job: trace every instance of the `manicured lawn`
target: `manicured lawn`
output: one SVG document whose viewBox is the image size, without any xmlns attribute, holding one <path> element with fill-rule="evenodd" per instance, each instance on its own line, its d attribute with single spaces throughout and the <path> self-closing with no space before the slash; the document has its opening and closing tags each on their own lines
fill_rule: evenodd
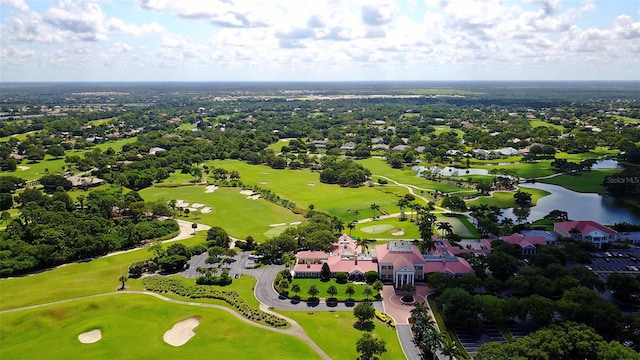
<svg viewBox="0 0 640 360">
<path fill-rule="evenodd" d="M 388 218 L 367 222 L 359 223 L 353 231 L 353 236 L 360 238 L 367 238 L 396 239 L 416 239 L 420 238 L 419 230 L 413 221 L 401 221 L 397 218 Z M 365 217 L 372 217 L 372 212 L 370 210 L 364 211 Z M 394 235 L 393 233 L 399 230 L 404 230 L 404 235 Z M 407 217 L 409 218 L 412 216 L 407 213 Z M 349 232 L 348 227 L 344 232 Z"/>
<path fill-rule="evenodd" d="M 612 169 L 608 169 L 604 170 L 595 170 L 571 174 L 561 175 L 551 178 L 545 179 L 541 179 L 540 182 L 558 185 L 577 192 L 606 194 L 606 190 L 602 185 L 605 176 L 612 175 L 620 172 L 622 170 Z"/>
<path fill-rule="evenodd" d="M 3 310 L 89 295 L 115 291 L 120 284 L 117 278 L 128 273 L 128 268 L 133 262 L 145 260 L 152 256 L 148 249 L 144 248 L 127 253 L 114 256 L 100 258 L 92 261 L 80 263 L 73 263 L 32 275 L 21 277 L 0 279 L 0 310 Z M 199 232 L 196 237 L 179 241 L 179 242 L 189 246 L 204 242 L 206 232 Z M 143 290 L 141 279 L 128 279 L 127 285 L 130 290 Z"/>
<path fill-rule="evenodd" d="M 493 165 L 481 165 L 477 164 L 473 167 L 487 169 L 490 173 L 492 169 L 507 169 L 515 171 L 518 176 L 524 178 L 535 178 L 550 175 L 554 173 L 554 172 L 550 164 L 552 160 L 543 160 L 538 162 L 532 163 L 519 163 L 499 164 L 497 163 Z"/>
<path fill-rule="evenodd" d="M 539 119 L 531 119 L 530 122 L 531 127 L 534 128 L 542 126 L 548 127 L 555 128 L 562 132 L 566 131 L 564 127 L 560 125 L 557 125 L 543 121 Z"/>
<path fill-rule="evenodd" d="M 610 117 L 617 120 L 621 120 L 625 122 L 625 123 L 636 124 L 640 123 L 640 119 L 633 118 L 624 116 L 616 115 L 610 115 Z"/>
<path fill-rule="evenodd" d="M 464 134 L 463 131 L 459 129 L 454 129 L 456 130 L 451 129 L 449 126 L 445 125 L 438 125 L 434 126 L 435 130 L 434 134 L 437 135 L 441 134 L 441 133 L 453 131 L 456 132 L 461 138 Z"/>
<path fill-rule="evenodd" d="M 8 142 L 10 138 L 15 138 L 21 141 L 27 140 L 26 139 L 28 134 L 29 135 L 34 135 L 38 132 L 36 131 L 32 131 L 30 132 L 12 135 L 8 136 L 0 137 L 0 142 Z"/>
<path fill-rule="evenodd" d="M 127 138 L 124 138 L 106 142 L 98 144 L 92 147 L 91 149 L 96 148 L 101 149 L 99 150 L 105 151 L 110 148 L 117 152 L 121 151 L 124 145 L 128 144 L 133 143 L 137 141 L 137 137 L 131 137 Z"/>
<path fill-rule="evenodd" d="M 349 188 L 320 183 L 319 178 L 319 173 L 306 170 L 277 170 L 261 165 L 251 165 L 244 162 L 233 160 L 208 162 L 209 168 L 218 167 L 223 168 L 229 171 L 235 170 L 240 173 L 241 180 L 244 184 L 255 185 L 272 191 L 280 197 L 296 203 L 298 207 L 306 208 L 313 203 L 316 210 L 322 211 L 339 217 L 344 221 L 354 220 L 351 212 L 357 209 L 363 214 L 373 202 L 379 204 L 382 210 L 389 213 L 398 212 L 396 205 L 399 198 L 395 195 L 382 193 L 375 187 L 362 186 L 357 188 Z"/>
<path fill-rule="evenodd" d="M 291 336 L 257 328 L 240 321 L 223 310 L 168 303 L 147 295 L 117 294 L 107 296 L 0 315 L 0 337 L 2 341 L 0 356 L 4 359 L 35 359 L 45 357 L 49 359 L 158 359 L 162 358 L 185 359 L 264 359 L 266 348 L 271 359 L 317 359 L 318 355 L 300 339 Z M 173 347 L 163 342 L 163 334 L 177 322 L 195 316 L 200 317 L 200 325 L 194 329 L 195 335 L 182 347 Z M 102 339 L 94 344 L 81 344 L 76 337 L 80 334 L 93 329 L 101 329 Z"/>
<path fill-rule="evenodd" d="M 200 203 L 211 208 L 211 212 L 199 214 L 196 222 L 212 226 L 219 226 L 225 229 L 231 236 L 244 239 L 249 235 L 253 236 L 256 241 L 263 241 L 268 237 L 264 234 L 272 229 L 271 225 L 301 221 L 303 217 L 295 214 L 289 210 L 263 199 L 251 200 L 245 195 L 240 194 L 240 188 L 220 188 L 211 193 L 205 193 L 205 186 L 186 186 L 175 188 L 160 188 L 156 187 L 143 189 L 139 192 L 145 201 L 149 201 L 178 199 L 183 200 L 191 204 Z M 188 217 L 180 217 L 180 219 L 190 221 L 195 217 L 193 210 Z"/>
<path fill-rule="evenodd" d="M 453 229 L 453 233 L 459 235 L 463 238 L 476 238 L 480 235 L 477 232 L 465 217 L 461 216 L 460 217 L 446 216 L 442 216 L 442 214 L 438 214 L 437 222 L 447 222 L 452 225 Z M 441 231 L 436 228 L 434 233 L 441 235 Z"/>
<path fill-rule="evenodd" d="M 619 151 L 615 149 L 610 149 L 602 147 L 597 147 L 596 149 L 583 153 L 572 154 L 564 152 L 560 152 L 556 154 L 556 158 L 563 158 L 569 161 L 578 162 L 585 159 L 599 159 L 604 157 L 608 157 L 617 155 Z"/>
<path fill-rule="evenodd" d="M 468 206 L 485 204 L 490 206 L 493 205 L 497 206 L 500 208 L 506 208 L 517 207 L 513 199 L 514 191 L 499 191 L 493 193 L 492 197 L 485 196 L 472 200 L 466 202 Z M 543 190 L 528 188 L 523 190 L 525 192 L 532 193 L 532 204 L 535 205 L 538 199 L 549 194 L 549 193 Z"/>
<path fill-rule="evenodd" d="M 355 329 L 353 325 L 357 322 L 352 312 L 347 311 L 329 312 L 283 311 L 277 311 L 284 315 L 293 319 L 301 325 L 314 342 L 324 350 L 332 360 L 351 360 L 356 359 L 359 355 L 356 350 L 356 342 L 365 332 Z M 398 340 L 396 331 L 382 323 L 381 321 L 374 319 L 375 329 L 370 333 L 375 337 L 385 341 L 385 346 L 387 351 L 377 358 L 382 360 L 389 359 L 397 359 L 404 358 L 403 352 Z"/>
<path fill-rule="evenodd" d="M 291 139 L 280 139 L 278 142 L 271 144 L 267 147 L 267 150 L 271 150 L 275 152 L 277 154 L 281 152 L 281 148 L 284 146 L 288 146 L 289 142 L 290 144 Z"/>
<path fill-rule="evenodd" d="M 96 126 L 109 123 L 117 119 L 117 117 L 111 117 L 113 118 L 98 119 L 87 122 L 87 125 Z"/>
<path fill-rule="evenodd" d="M 307 291 L 313 283 L 316 285 L 319 291 L 318 298 L 327 298 L 331 297 L 327 292 L 328 286 L 335 285 L 339 293 L 335 296 L 338 301 L 345 301 L 349 298 L 345 293 L 345 291 L 347 284 L 339 284 L 333 279 L 327 282 L 323 282 L 318 279 L 294 278 L 291 283 L 290 287 L 288 288 L 290 297 L 296 295 L 291 290 L 291 286 L 294 284 L 298 284 L 302 290 L 297 294 L 303 301 L 310 297 Z M 361 284 L 353 284 L 355 292 L 353 296 L 353 300 L 358 301 L 366 300 L 362 292 L 366 286 L 370 287 L 372 291 L 372 296 L 368 299 L 372 300 L 378 293 L 372 286 Z"/>
</svg>

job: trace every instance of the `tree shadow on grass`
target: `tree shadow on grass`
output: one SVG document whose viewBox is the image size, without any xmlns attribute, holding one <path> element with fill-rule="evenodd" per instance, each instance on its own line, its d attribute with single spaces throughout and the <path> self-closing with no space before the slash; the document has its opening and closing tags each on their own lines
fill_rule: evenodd
<svg viewBox="0 0 640 360">
<path fill-rule="evenodd" d="M 368 321 L 364 322 L 356 321 L 353 326 L 358 330 L 362 331 L 366 331 L 369 332 L 374 330 L 375 325 L 372 321 Z"/>
</svg>

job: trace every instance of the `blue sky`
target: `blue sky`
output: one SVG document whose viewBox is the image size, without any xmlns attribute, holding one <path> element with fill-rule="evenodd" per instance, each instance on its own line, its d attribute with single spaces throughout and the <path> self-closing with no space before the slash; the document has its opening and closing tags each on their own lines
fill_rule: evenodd
<svg viewBox="0 0 640 360">
<path fill-rule="evenodd" d="M 411 0 L 403 1 L 369 0 L 35 0 L 0 0 L 0 81 L 350 81 L 383 80 L 640 80 L 640 1 L 634 0 Z"/>
</svg>

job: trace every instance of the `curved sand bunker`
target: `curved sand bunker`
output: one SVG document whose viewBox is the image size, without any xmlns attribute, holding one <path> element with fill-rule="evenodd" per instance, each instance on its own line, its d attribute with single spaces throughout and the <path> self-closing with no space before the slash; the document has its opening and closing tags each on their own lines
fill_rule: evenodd
<svg viewBox="0 0 640 360">
<path fill-rule="evenodd" d="M 189 341 L 196 334 L 192 331 L 200 324 L 200 317 L 193 317 L 181 321 L 177 323 L 169 330 L 164 334 L 163 339 L 166 343 L 172 346 L 178 347 L 183 345 Z"/>
<path fill-rule="evenodd" d="M 88 332 L 82 333 L 78 335 L 78 339 L 81 343 L 85 344 L 89 344 L 97 342 L 102 338 L 101 330 L 99 329 L 95 329 Z"/>
</svg>

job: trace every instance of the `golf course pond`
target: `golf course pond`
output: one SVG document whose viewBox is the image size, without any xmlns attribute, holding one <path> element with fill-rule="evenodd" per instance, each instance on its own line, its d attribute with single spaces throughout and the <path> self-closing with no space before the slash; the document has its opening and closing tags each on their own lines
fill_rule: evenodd
<svg viewBox="0 0 640 360">
<path fill-rule="evenodd" d="M 640 224 L 640 211 L 632 206 L 609 196 L 592 193 L 581 193 L 573 191 L 557 185 L 541 183 L 529 183 L 520 185 L 523 188 L 531 188 L 544 190 L 550 193 L 550 194 L 539 199 L 536 205 L 530 208 L 530 214 L 527 220 L 532 221 L 537 219 L 541 219 L 551 211 L 556 209 L 568 212 L 569 219 L 576 220 L 592 220 L 604 224 L 610 225 L 621 222 L 626 222 L 634 224 Z M 502 216 L 517 220 L 513 208 L 503 210 Z"/>
</svg>

